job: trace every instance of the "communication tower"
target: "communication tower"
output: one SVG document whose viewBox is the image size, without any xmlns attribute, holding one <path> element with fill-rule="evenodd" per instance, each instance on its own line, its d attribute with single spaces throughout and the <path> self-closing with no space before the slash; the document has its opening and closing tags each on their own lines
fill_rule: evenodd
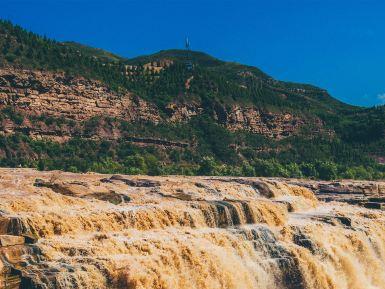
<svg viewBox="0 0 385 289">
<path fill-rule="evenodd" d="M 188 37 L 187 36 L 185 41 L 186 57 L 186 67 L 188 70 L 192 70 L 193 66 L 191 51 L 191 49 L 190 42 Z"/>
</svg>

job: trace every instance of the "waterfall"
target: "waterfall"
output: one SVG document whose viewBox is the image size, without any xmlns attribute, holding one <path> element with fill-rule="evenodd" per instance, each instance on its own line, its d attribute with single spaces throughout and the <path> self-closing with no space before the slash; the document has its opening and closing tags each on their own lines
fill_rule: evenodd
<svg viewBox="0 0 385 289">
<path fill-rule="evenodd" d="M 5 288 L 67 288 L 89 289 L 93 288 L 222 289 L 274 288 L 301 289 L 338 289 L 385 288 L 385 212 L 342 203 L 318 201 L 309 189 L 271 179 L 180 177 L 145 177 L 148 182 L 138 177 L 108 177 L 96 174 L 81 175 L 61 173 L 59 177 L 52 178 L 52 173 L 29 170 L 16 170 L 0 179 L 0 235 L 25 237 L 25 243 L 0 247 L 0 284 Z M 106 196 L 114 197 L 115 193 L 126 197 L 120 203 L 110 202 Z M 34 187 L 36 177 L 56 185 Z M 6 278 L 18 286 L 5 282 Z"/>
</svg>

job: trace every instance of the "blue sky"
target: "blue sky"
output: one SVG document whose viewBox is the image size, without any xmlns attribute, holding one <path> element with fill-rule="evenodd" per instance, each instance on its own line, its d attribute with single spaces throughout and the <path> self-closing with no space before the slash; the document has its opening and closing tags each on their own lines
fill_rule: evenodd
<svg viewBox="0 0 385 289">
<path fill-rule="evenodd" d="M 257 66 L 277 79 L 309 83 L 325 88 L 334 96 L 348 103 L 368 106 L 385 103 L 385 1 L 381 0 L 358 1 L 334 0 L 254 0 L 194 0 L 130 0 L 126 1 L 78 0 L 0 0 L 0 17 L 8 19 L 33 31 L 60 40 L 71 40 L 109 50 L 115 53 L 128 57 L 152 53 L 163 49 L 183 47 L 185 36 L 188 35 L 193 49 L 203 51 L 222 59 Z"/>
</svg>

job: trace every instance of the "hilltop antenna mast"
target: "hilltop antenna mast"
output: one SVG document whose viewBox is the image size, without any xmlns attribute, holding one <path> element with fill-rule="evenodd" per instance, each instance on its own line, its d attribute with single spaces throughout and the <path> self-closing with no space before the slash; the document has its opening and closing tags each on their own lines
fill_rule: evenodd
<svg viewBox="0 0 385 289">
<path fill-rule="evenodd" d="M 191 49 L 190 42 L 188 37 L 187 36 L 185 41 L 186 57 L 186 67 L 188 70 L 192 70 L 193 66 L 191 54 Z"/>
</svg>

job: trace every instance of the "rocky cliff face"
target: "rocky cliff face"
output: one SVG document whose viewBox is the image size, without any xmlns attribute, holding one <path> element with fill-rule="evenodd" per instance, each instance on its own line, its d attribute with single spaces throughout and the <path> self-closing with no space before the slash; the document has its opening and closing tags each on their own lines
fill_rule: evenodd
<svg viewBox="0 0 385 289">
<path fill-rule="evenodd" d="M 69 77 L 61 73 L 55 73 L 38 71 L 22 70 L 11 68 L 0 69 L 0 107 L 12 106 L 24 114 L 35 116 L 43 115 L 53 117 L 70 119 L 78 122 L 86 120 L 96 116 L 107 116 L 111 118 L 117 118 L 132 122 L 184 122 L 190 120 L 194 116 L 201 114 L 205 109 L 198 103 L 194 102 L 188 103 L 170 103 L 167 108 L 168 116 L 162 116 L 157 107 L 130 93 L 118 94 L 97 81 L 88 80 L 80 77 Z M 284 114 L 264 112 L 252 107 L 243 107 L 234 105 L 228 108 L 220 106 L 214 108 L 213 117 L 221 124 L 231 130 L 245 130 L 275 138 L 280 138 L 294 134 L 304 125 L 304 120 L 291 114 Z M 26 120 L 23 124 L 15 124 L 8 120 L 3 122 L 2 127 L 3 133 L 12 133 L 16 131 L 27 131 L 33 136 L 56 137 L 60 139 L 73 136 L 73 125 L 63 129 L 45 127 L 40 124 L 32 124 Z"/>
<path fill-rule="evenodd" d="M 265 113 L 250 107 L 233 106 L 230 111 L 224 111 L 224 119 L 221 121 L 231 130 L 248 130 L 254 133 L 260 134 L 275 138 L 280 138 L 291 135 L 297 132 L 300 127 L 304 124 L 304 121 L 300 118 L 288 113 L 284 114 L 270 113 Z"/>
<path fill-rule="evenodd" d="M 15 106 L 20 110 L 30 114 L 38 115 L 43 114 L 56 117 L 63 117 L 75 120 L 83 120 L 102 115 L 121 118 L 132 121 L 150 121 L 156 123 L 160 121 L 160 117 L 156 108 L 148 103 L 130 94 L 119 95 L 97 81 L 87 80 L 80 77 L 68 77 L 60 73 L 55 74 L 48 72 L 8 69 L 0 69 L 0 104 L 4 106 L 9 105 Z"/>
<path fill-rule="evenodd" d="M 159 177 L 63 173 L 59 172 L 41 172 L 25 169 L 2 169 L 0 183 L 0 287 L 5 288 L 205 288 L 317 288 L 350 288 L 385 288 L 385 274 L 383 268 L 385 260 L 385 215 L 383 211 L 331 201 L 327 203 L 318 200 L 310 189 L 304 187 L 305 181 L 298 185 L 292 184 L 299 181 L 256 178 L 175 177 Z M 318 184 L 311 182 L 309 187 L 315 188 Z M 383 190 L 374 192 L 383 196 Z M 372 183 L 378 188 L 383 184 Z M 347 182 L 339 182 L 342 188 Z"/>
</svg>

